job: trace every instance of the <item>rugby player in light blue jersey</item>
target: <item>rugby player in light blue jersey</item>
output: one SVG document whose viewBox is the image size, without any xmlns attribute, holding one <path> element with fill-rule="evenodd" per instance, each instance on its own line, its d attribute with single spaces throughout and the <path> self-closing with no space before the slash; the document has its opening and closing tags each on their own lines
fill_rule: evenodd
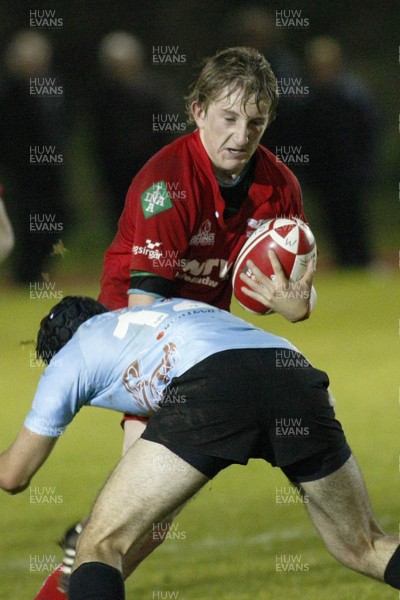
<svg viewBox="0 0 400 600">
<path fill-rule="evenodd" d="M 67 297 L 58 304 L 42 322 L 38 337 L 38 353 L 49 364 L 40 381 L 31 410 L 17 439 L 0 457 L 0 486 L 11 494 L 22 491 L 49 455 L 57 439 L 83 406 L 95 406 L 151 417 L 141 437 L 124 456 L 103 488 L 81 536 L 68 593 L 70 600 L 120 600 L 125 598 L 123 580 L 131 571 L 133 546 L 136 563 L 149 553 L 145 542 L 155 523 L 170 519 L 209 479 L 231 464 L 246 464 L 250 458 L 262 458 L 281 469 L 308 497 L 307 509 L 324 542 L 335 557 L 349 567 L 400 589 L 400 554 L 398 538 L 384 534 L 373 515 L 361 474 L 334 413 L 328 389 L 328 375 L 314 368 L 287 340 L 265 332 L 224 311 L 199 302 L 180 299 L 161 300 L 143 308 L 137 307 L 111 312 L 94 300 L 80 297 Z M 142 555 L 136 547 L 139 540 L 142 544 Z"/>
</svg>

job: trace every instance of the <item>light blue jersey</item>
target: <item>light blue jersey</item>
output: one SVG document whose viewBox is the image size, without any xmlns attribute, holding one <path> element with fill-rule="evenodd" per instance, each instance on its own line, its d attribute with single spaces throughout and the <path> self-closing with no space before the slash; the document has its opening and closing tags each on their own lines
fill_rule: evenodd
<svg viewBox="0 0 400 600">
<path fill-rule="evenodd" d="M 257 348 L 279 348 L 297 350 L 287 340 L 264 331 L 227 312 L 203 303 L 181 299 L 159 300 L 145 308 L 138 307 L 100 314 L 83 323 L 71 339 L 53 358 L 41 377 L 31 410 L 25 421 L 25 427 L 38 434 L 58 438 L 82 407 L 87 405 L 101 407 L 145 417 L 151 416 L 157 409 L 165 389 L 174 377 L 180 376 L 193 366 L 213 354 L 230 349 Z"/>
</svg>

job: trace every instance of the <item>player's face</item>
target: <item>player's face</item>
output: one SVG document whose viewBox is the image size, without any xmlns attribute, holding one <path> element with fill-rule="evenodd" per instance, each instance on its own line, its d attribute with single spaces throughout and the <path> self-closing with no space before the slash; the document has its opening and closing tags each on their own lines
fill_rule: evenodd
<svg viewBox="0 0 400 600">
<path fill-rule="evenodd" d="M 254 98 L 250 98 L 247 104 L 243 104 L 243 91 L 239 91 L 229 96 L 225 89 L 216 100 L 210 102 L 206 111 L 201 104 L 195 102 L 192 106 L 193 115 L 200 133 L 200 137 L 213 165 L 216 176 L 227 181 L 232 181 L 240 174 L 254 153 L 268 124 L 268 104 L 263 104 L 258 108 Z"/>
</svg>

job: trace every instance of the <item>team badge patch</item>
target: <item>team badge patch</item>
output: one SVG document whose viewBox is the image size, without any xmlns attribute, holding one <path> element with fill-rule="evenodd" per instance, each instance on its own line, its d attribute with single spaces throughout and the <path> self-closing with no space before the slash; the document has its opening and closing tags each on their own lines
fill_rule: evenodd
<svg viewBox="0 0 400 600">
<path fill-rule="evenodd" d="M 143 213 L 146 219 L 173 207 L 172 200 L 167 188 L 166 182 L 160 181 L 155 183 L 144 192 L 141 196 L 141 201 Z"/>
</svg>

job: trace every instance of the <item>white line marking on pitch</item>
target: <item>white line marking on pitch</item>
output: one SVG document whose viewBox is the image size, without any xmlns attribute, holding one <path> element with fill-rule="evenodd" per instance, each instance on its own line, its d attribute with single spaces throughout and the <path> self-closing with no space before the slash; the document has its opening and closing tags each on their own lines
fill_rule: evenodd
<svg viewBox="0 0 400 600">
<path fill-rule="evenodd" d="M 219 538 L 209 537 L 201 540 L 190 542 L 185 541 L 184 548 L 193 552 L 201 551 L 205 548 L 219 548 L 239 546 L 255 546 L 266 545 L 273 542 L 285 540 L 318 538 L 317 534 L 312 528 L 310 523 L 310 529 L 296 529 L 282 530 L 274 532 L 263 532 L 259 534 L 240 538 Z M 19 571 L 29 570 L 29 555 L 27 558 L 8 562 L 0 561 L 0 572 L 12 570 Z M 166 540 L 168 543 L 162 544 L 156 552 L 175 553 L 181 552 L 182 548 L 182 543 L 171 543 L 172 541 L 176 542 L 180 540 Z M 393 522 L 392 517 L 380 517 L 380 523 L 384 526 L 388 526 Z M 62 557 L 60 551 L 60 563 Z"/>
</svg>

